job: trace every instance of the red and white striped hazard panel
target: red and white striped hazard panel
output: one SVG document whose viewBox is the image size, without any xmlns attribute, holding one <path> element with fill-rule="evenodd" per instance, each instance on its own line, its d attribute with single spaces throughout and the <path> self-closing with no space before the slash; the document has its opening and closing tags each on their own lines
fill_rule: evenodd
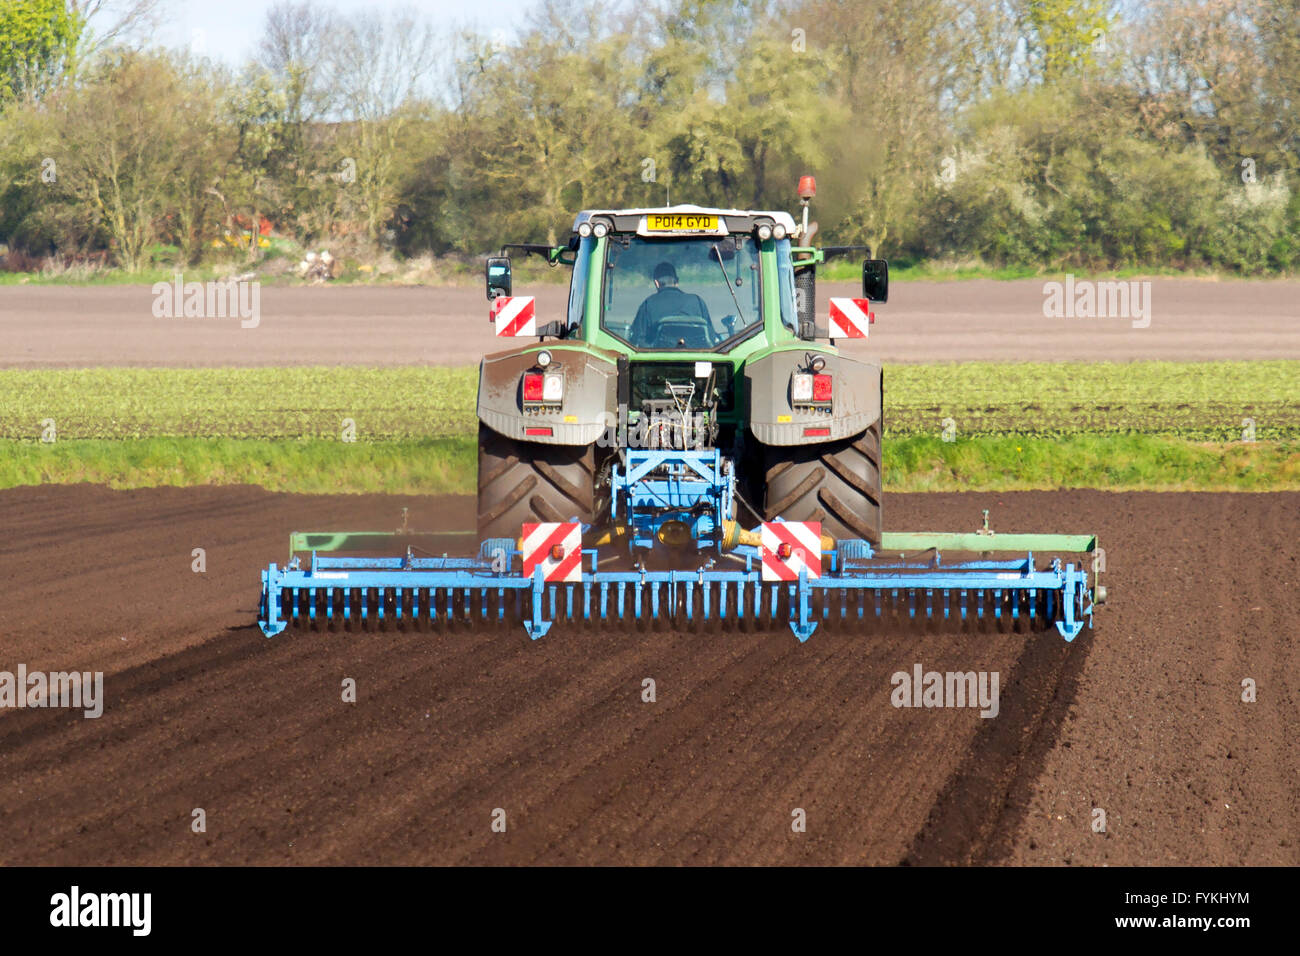
<svg viewBox="0 0 1300 956">
<path fill-rule="evenodd" d="M 535 297 L 516 297 L 498 296 L 492 302 L 492 315 L 495 326 L 495 332 L 498 337 L 536 336 Z"/>
<path fill-rule="evenodd" d="M 536 567 L 541 566 L 545 582 L 577 582 L 581 580 L 581 562 L 582 554 L 581 523 L 568 523 L 524 523 L 523 528 L 522 551 L 524 577 L 532 577 Z"/>
<path fill-rule="evenodd" d="M 870 299 L 831 297 L 829 301 L 829 338 L 864 338 L 868 336 L 869 325 L 874 323 L 875 315 L 870 312 Z"/>
<path fill-rule="evenodd" d="M 774 522 L 761 524 L 761 537 L 762 576 L 764 581 L 798 581 L 800 569 L 806 569 L 808 579 L 820 577 L 821 559 L 821 522 Z"/>
</svg>

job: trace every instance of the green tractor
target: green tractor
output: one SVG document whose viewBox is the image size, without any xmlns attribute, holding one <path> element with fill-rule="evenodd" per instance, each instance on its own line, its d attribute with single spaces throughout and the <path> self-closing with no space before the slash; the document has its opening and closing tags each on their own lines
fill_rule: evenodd
<svg viewBox="0 0 1300 956">
<path fill-rule="evenodd" d="M 486 263 L 487 294 L 499 336 L 536 335 L 537 343 L 487 356 L 481 364 L 479 390 L 478 539 L 517 539 L 523 523 L 574 521 L 598 527 L 610 525 L 610 472 L 630 448 L 717 448 L 733 470 L 734 514 L 746 523 L 777 520 L 819 522 L 825 535 L 881 543 L 881 367 L 841 355 L 829 339 L 830 327 L 816 320 L 815 267 L 828 257 L 861 247 L 815 249 L 798 244 L 807 233 L 807 204 L 816 188 L 807 176 L 801 183 L 802 223 L 786 212 L 709 209 L 686 205 L 648 209 L 582 211 L 565 245 L 509 245 Z M 513 296 L 510 250 L 543 256 L 549 264 L 573 269 L 565 315 L 535 316 L 532 299 Z M 845 300 L 856 326 L 841 316 L 840 332 L 864 334 L 870 303 L 887 301 L 887 263 L 869 258 L 863 262 L 863 299 Z"/>
<path fill-rule="evenodd" d="M 706 209 L 693 206 L 581 212 L 565 245 L 507 245 L 573 270 L 564 314 L 537 316 L 534 297 L 514 296 L 509 255 L 490 257 L 486 277 L 491 319 L 500 337 L 536 337 L 536 343 L 487 356 L 480 365 L 476 555 L 437 555 L 437 533 L 308 532 L 291 534 L 289 564 L 265 569 L 258 623 L 268 637 L 292 627 L 499 627 L 520 625 L 536 641 L 559 621 L 580 627 L 615 621 L 639 627 L 789 628 L 802 643 L 820 626 L 863 628 L 944 623 L 964 627 L 1054 627 L 1068 642 L 1080 633 L 1105 595 L 1084 566 L 1045 556 L 1095 552 L 1096 536 L 974 533 L 881 532 L 881 368 L 840 354 L 832 340 L 866 335 L 873 303 L 887 300 L 889 270 L 883 260 L 863 260 L 862 298 L 830 299 L 824 326 L 815 312 L 815 267 L 854 248 L 808 248 L 807 204 L 816 189 L 809 176 L 801 183 L 802 223 L 783 212 Z M 388 551 L 384 557 L 346 556 L 343 551 Z"/>
</svg>

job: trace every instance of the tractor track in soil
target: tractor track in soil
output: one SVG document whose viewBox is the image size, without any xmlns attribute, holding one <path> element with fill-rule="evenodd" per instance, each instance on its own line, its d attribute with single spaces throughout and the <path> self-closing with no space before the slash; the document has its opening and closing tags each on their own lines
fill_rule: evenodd
<svg viewBox="0 0 1300 956">
<path fill-rule="evenodd" d="M 0 864 L 724 863 L 955 864 L 1300 863 L 1300 756 L 1293 623 L 1300 608 L 1300 494 L 1156 494 L 1079 491 L 885 496 L 886 527 L 921 530 L 974 528 L 984 507 L 997 531 L 1095 531 L 1107 553 L 1111 603 L 1073 646 L 1050 634 L 822 633 L 801 647 L 788 632 L 750 634 L 556 630 L 535 644 L 518 632 L 290 632 L 268 642 L 254 626 L 258 569 L 282 557 L 289 530 L 393 528 L 407 506 L 412 527 L 456 532 L 473 523 L 471 499 L 380 496 L 290 496 L 244 487 L 115 491 L 86 485 L 0 491 L 0 670 L 104 670 L 105 714 L 95 721 L 65 710 L 0 709 Z M 889 676 L 919 663 L 927 670 L 995 670 L 1001 675 L 1000 715 L 986 721 L 974 710 L 894 709 Z M 1259 701 L 1240 702 L 1242 677 L 1257 681 Z M 356 678 L 358 703 L 341 702 L 342 678 Z M 807 833 L 791 832 L 792 809 L 807 811 Z M 507 811 L 507 832 L 489 831 L 494 808 Z M 644 677 L 656 680 L 657 703 L 641 702 Z M 190 832 L 193 809 L 206 812 L 207 833 Z M 1089 827 L 1096 807 L 1107 810 L 1107 833 Z M 193 548 L 205 548 L 206 572 L 192 572 Z M 447 551 L 463 550 L 467 538 L 448 535 Z"/>
</svg>

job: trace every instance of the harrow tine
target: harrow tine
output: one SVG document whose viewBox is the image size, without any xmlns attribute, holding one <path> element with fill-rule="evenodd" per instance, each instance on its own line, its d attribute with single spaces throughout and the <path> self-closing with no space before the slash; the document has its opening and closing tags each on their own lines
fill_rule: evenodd
<svg viewBox="0 0 1300 956">
<path fill-rule="evenodd" d="M 698 592 L 697 582 L 690 580 L 685 583 L 685 604 L 687 624 L 687 628 L 690 633 L 695 634 L 699 632 L 700 624 L 700 596 Z"/>
<path fill-rule="evenodd" d="M 738 623 L 738 610 L 727 581 L 719 581 L 718 616 L 721 623 L 721 630 L 725 633 L 730 633 L 734 631 Z"/>
<path fill-rule="evenodd" d="M 590 582 L 584 580 L 579 597 L 578 614 L 575 623 L 585 630 L 591 628 L 591 610 L 592 586 Z"/>
<path fill-rule="evenodd" d="M 626 582 L 620 580 L 617 584 L 617 597 L 618 619 L 621 622 L 625 622 L 627 617 L 628 599 Z"/>
<path fill-rule="evenodd" d="M 730 589 L 731 593 L 729 601 L 733 616 L 732 631 L 738 633 L 746 633 L 750 630 L 752 623 L 752 611 L 749 607 L 748 589 L 743 581 L 734 581 Z"/>
<path fill-rule="evenodd" d="M 649 624 L 647 610 L 649 595 L 647 586 L 642 582 L 635 582 L 630 589 L 635 630 L 639 633 L 644 633 L 648 630 Z"/>
</svg>

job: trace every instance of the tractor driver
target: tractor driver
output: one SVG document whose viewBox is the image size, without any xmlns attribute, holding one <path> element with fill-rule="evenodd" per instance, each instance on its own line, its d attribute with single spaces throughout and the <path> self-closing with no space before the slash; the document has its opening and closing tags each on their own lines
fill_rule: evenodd
<svg viewBox="0 0 1300 956">
<path fill-rule="evenodd" d="M 656 291 L 645 298 L 638 309 L 630 331 L 630 339 L 633 345 L 641 347 L 654 347 L 659 344 L 655 340 L 661 320 L 669 316 L 686 316 L 697 315 L 703 320 L 706 329 L 713 329 L 706 304 L 700 296 L 682 291 L 678 286 L 678 278 L 675 268 L 670 262 L 662 261 L 654 268 L 652 276 Z"/>
</svg>

